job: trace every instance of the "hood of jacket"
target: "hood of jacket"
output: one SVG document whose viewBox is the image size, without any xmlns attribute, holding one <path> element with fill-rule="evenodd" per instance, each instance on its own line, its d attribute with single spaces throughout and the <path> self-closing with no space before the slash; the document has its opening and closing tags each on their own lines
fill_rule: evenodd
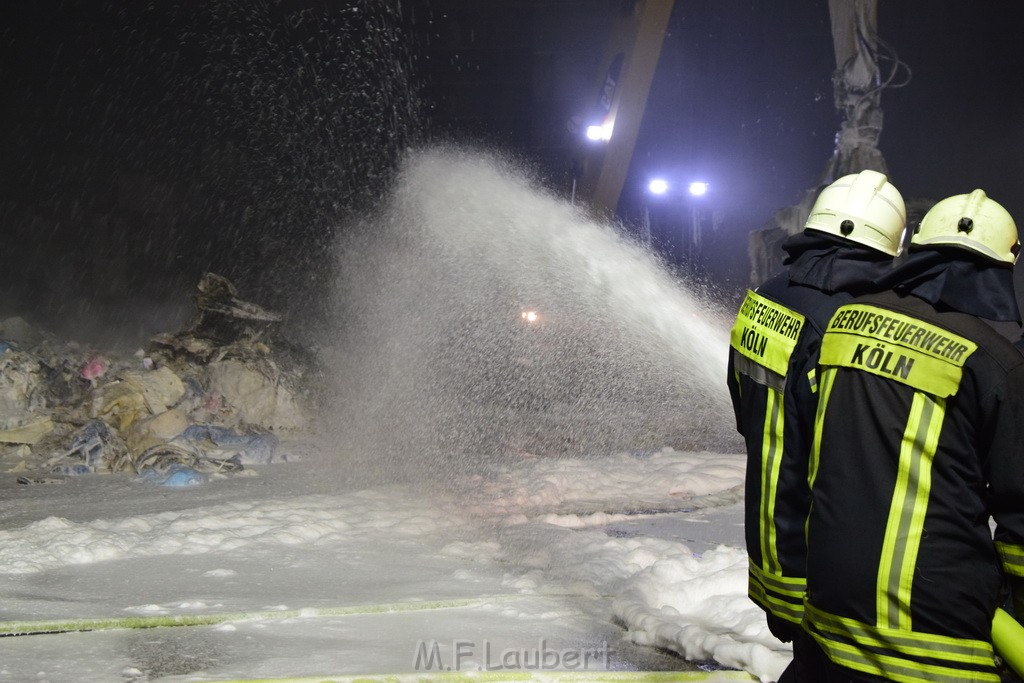
<svg viewBox="0 0 1024 683">
<path fill-rule="evenodd" d="M 788 266 L 790 283 L 812 287 L 831 294 L 841 291 L 857 295 L 879 291 L 879 282 L 884 280 L 892 269 L 892 258 L 882 252 L 825 233 L 805 232 L 788 237 L 781 247 L 788 253 L 783 265 Z"/>
</svg>

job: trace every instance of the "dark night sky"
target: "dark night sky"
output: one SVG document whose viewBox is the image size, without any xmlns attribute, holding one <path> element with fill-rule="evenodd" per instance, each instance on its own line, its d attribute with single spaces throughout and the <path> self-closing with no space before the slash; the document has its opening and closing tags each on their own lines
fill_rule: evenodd
<svg viewBox="0 0 1024 683">
<path fill-rule="evenodd" d="M 880 3 L 880 31 L 913 70 L 913 79 L 908 87 L 885 94 L 883 101 L 887 121 L 881 144 L 895 180 L 907 195 L 939 198 L 980 187 L 1003 204 L 1021 225 L 1024 220 L 1024 55 L 1019 47 L 1019 31 L 1024 15 L 1019 3 L 988 1 L 966 3 L 948 1 L 923 3 Z M 921 8 L 921 18 L 908 11 L 907 5 Z"/>
<path fill-rule="evenodd" d="M 814 182 L 831 153 L 836 121 L 831 92 L 832 49 L 827 3 L 784 3 L 790 7 L 735 1 L 722 3 L 677 3 L 649 99 L 624 201 L 637 201 L 648 176 L 665 174 L 680 179 L 700 178 L 712 186 L 702 205 L 725 212 L 723 228 L 705 241 L 705 256 L 712 274 L 744 285 L 747 277 L 746 234 L 768 220 L 776 209 L 794 202 Z"/>
<path fill-rule="evenodd" d="M 0 258 L 0 316 L 20 314 L 48 325 L 73 323 L 77 328 L 136 323 L 140 309 L 153 319 L 167 313 L 164 305 L 186 307 L 201 274 L 208 269 L 231 278 L 248 296 L 278 310 L 316 305 L 309 293 L 326 291 L 332 231 L 352 214 L 373 203 L 386 186 L 398 152 L 412 142 L 417 101 L 409 77 L 409 45 L 405 44 L 396 2 L 389 0 L 285 0 L 125 3 L 103 0 L 45 0 L 3 11 L 8 21 L 0 23 L 0 91 L 7 105 L 0 114 L 0 219 L 6 234 Z"/>
<path fill-rule="evenodd" d="M 529 80 L 530 39 L 517 34 L 530 26 L 511 24 L 529 0 L 494 0 L 483 13 L 481 0 L 415 0 L 401 4 L 414 23 L 391 31 L 386 15 L 400 3 L 383 0 L 313 0 L 120 3 L 99 0 L 43 0 L 0 10 L 0 92 L 6 104 L 0 116 L 0 199 L 6 243 L 0 258 L 4 316 L 31 304 L 65 315 L 70 284 L 116 304 L 127 288 L 153 298 L 192 284 L 201 268 L 216 267 L 257 290 L 280 291 L 264 260 L 306 240 L 322 249 L 326 226 L 380 195 L 396 150 L 419 139 L 420 105 L 446 133 L 497 142 L 545 164 L 553 159 L 526 130 L 563 130 L 572 105 L 549 100 L 513 119 L 477 119 L 462 129 L 444 103 L 432 102 L 430 83 L 415 97 L 413 85 L 424 79 L 422 53 L 452 31 L 441 8 L 468 8 L 507 31 L 500 46 L 480 51 L 491 74 L 478 91 L 460 94 L 465 102 L 536 100 L 500 91 L 504 81 L 519 87 Z M 677 1 L 623 198 L 624 217 L 635 214 L 641 180 L 653 173 L 700 174 L 713 185 L 707 206 L 723 211 L 724 227 L 705 244 L 710 273 L 734 289 L 747 284 L 746 235 L 813 186 L 830 156 L 839 118 L 832 102 L 833 57 L 827 2 Z M 981 187 L 1024 221 L 1024 106 L 1019 3 L 995 0 L 903 0 L 880 3 L 878 33 L 913 70 L 910 85 L 882 93 L 885 122 L 880 143 L 894 182 L 907 198 L 937 198 Z M 598 30 L 582 36 L 543 27 L 572 62 L 561 76 L 567 87 L 586 92 L 604 41 Z M 122 243 L 121 262 L 144 252 L 149 260 L 122 278 L 102 262 L 104 240 Z M 279 279 L 307 278 L 306 287 L 318 286 L 299 259 Z M 559 0 L 564 15 L 612 3 Z M 552 167 L 549 177 L 558 179 L 565 169 Z"/>
<path fill-rule="evenodd" d="M 831 73 L 834 66 L 827 2 L 754 3 L 734 1 L 710 3 L 677 2 L 672 33 L 666 41 L 633 166 L 634 184 L 651 168 L 677 167 L 682 175 L 705 175 L 717 187 L 711 202 L 725 205 L 726 227 L 708 246 L 713 271 L 742 284 L 745 273 L 745 233 L 767 220 L 775 209 L 797 202 L 804 191 L 813 187 L 831 153 L 840 118 L 832 103 Z M 1023 12 L 1015 2 L 916 1 L 879 3 L 878 32 L 913 72 L 908 86 L 882 92 L 884 123 L 880 144 L 893 182 L 907 198 L 939 198 L 981 188 L 1024 221 L 1024 58 L 1017 34 Z"/>
</svg>

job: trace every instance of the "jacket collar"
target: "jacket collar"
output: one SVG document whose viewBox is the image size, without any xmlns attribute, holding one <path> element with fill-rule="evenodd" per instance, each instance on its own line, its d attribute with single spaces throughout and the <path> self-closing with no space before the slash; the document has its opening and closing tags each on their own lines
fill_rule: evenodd
<svg viewBox="0 0 1024 683">
<path fill-rule="evenodd" d="M 994 321 L 1011 321 L 1021 325 L 1021 316 L 1016 297 L 1012 268 L 997 264 L 955 248 L 913 248 L 892 269 L 883 284 L 883 289 L 891 288 L 899 295 L 911 295 L 926 301 L 940 310 L 952 310 Z"/>
<path fill-rule="evenodd" d="M 884 253 L 835 236 L 817 232 L 803 232 L 790 237 L 781 245 L 788 255 L 784 262 L 788 268 L 790 283 L 812 287 L 830 294 L 842 291 L 856 295 L 878 291 L 878 284 L 891 270 L 891 258 Z"/>
</svg>

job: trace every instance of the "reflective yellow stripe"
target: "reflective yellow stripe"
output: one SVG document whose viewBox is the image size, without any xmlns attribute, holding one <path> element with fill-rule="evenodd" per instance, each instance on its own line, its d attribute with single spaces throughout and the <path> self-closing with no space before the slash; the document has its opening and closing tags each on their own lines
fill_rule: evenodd
<svg viewBox="0 0 1024 683">
<path fill-rule="evenodd" d="M 807 603 L 805 607 L 809 622 L 824 634 L 830 634 L 875 649 L 887 650 L 894 655 L 919 656 L 965 663 L 985 665 L 991 663 L 993 649 L 989 642 L 927 633 L 876 627 L 857 620 L 828 613 Z"/>
<path fill-rule="evenodd" d="M 820 456 L 821 440 L 825 414 L 836 372 L 835 368 L 822 368 L 819 378 L 819 388 L 820 392 L 815 419 L 812 449 L 808 474 L 808 483 L 812 488 L 816 477 Z"/>
<path fill-rule="evenodd" d="M 916 391 L 902 441 L 896 482 L 891 502 L 882 551 L 877 581 L 877 626 L 908 630 L 912 627 L 910 609 L 912 581 L 930 495 L 932 465 L 945 414 L 945 402 Z"/>
<path fill-rule="evenodd" d="M 778 558 L 774 517 L 775 499 L 783 449 L 784 411 L 783 396 L 773 388 L 767 388 L 766 410 L 762 438 L 761 468 L 760 533 L 762 564 L 765 570 L 774 573 L 780 573 L 780 563 Z"/>
<path fill-rule="evenodd" d="M 954 395 L 959 387 L 964 363 L 977 349 L 977 343 L 915 318 L 872 306 L 857 304 L 840 307 L 831 320 L 822 343 L 820 365 L 855 368 L 905 384 L 927 393 L 942 397 Z"/>
<path fill-rule="evenodd" d="M 806 591 L 806 579 L 799 577 L 788 576 L 781 574 L 770 574 L 766 572 L 750 560 L 749 567 L 751 572 L 762 585 L 774 592 L 796 598 L 801 598 Z"/>
<path fill-rule="evenodd" d="M 906 661 L 899 658 L 885 655 L 866 655 L 855 647 L 830 641 L 828 645 L 822 645 L 830 659 L 837 664 L 847 668 L 882 677 L 887 680 L 902 683 L 938 683 L 997 682 L 1001 680 L 996 673 L 971 671 L 958 668 L 923 664 L 908 665 Z"/>
<path fill-rule="evenodd" d="M 803 616 L 802 605 L 781 599 L 774 595 L 763 586 L 751 578 L 748 589 L 748 597 L 762 608 L 774 616 L 794 624 L 801 624 Z"/>
<path fill-rule="evenodd" d="M 994 683 L 1000 679 L 996 673 L 992 646 L 988 642 L 894 629 L 875 627 L 856 620 L 829 614 L 805 603 L 805 621 L 815 639 L 834 662 L 852 669 L 884 677 L 889 680 L 911 683 L 942 681 L 982 681 Z"/>
<path fill-rule="evenodd" d="M 741 306 L 731 333 L 731 346 L 744 356 L 782 376 L 786 375 L 792 353 L 795 348 L 805 321 L 804 316 L 750 290 Z"/>
<path fill-rule="evenodd" d="M 1001 557 L 1004 569 L 1009 574 L 1015 576 L 1024 577 L 1024 546 L 1000 542 L 996 542 L 996 547 Z"/>
<path fill-rule="evenodd" d="M 773 615 L 796 624 L 802 622 L 803 612 L 803 600 L 806 593 L 806 579 L 799 577 L 792 577 L 779 574 L 768 574 L 751 560 L 748 562 L 749 572 L 748 594 L 751 599 Z"/>
<path fill-rule="evenodd" d="M 812 370 L 808 372 L 807 377 L 811 392 L 813 393 L 817 393 L 818 387 L 817 374 L 816 370 L 812 369 Z"/>
</svg>

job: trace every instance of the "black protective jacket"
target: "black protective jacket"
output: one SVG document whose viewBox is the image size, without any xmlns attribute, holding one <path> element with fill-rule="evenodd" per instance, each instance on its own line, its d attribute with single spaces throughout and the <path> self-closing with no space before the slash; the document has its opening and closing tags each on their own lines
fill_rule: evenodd
<svg viewBox="0 0 1024 683">
<path fill-rule="evenodd" d="M 859 672 L 899 681 L 997 681 L 991 646 L 991 621 L 1006 585 L 1024 582 L 1024 357 L 1011 343 L 980 319 L 957 309 L 976 308 L 1006 319 L 1019 318 L 1010 279 L 1001 275 L 973 279 L 979 289 L 970 297 L 970 280 L 953 277 L 931 254 L 921 253 L 896 273 L 897 291 L 862 297 L 839 309 L 827 326 L 820 353 L 819 402 L 811 464 L 812 506 L 808 522 L 807 599 L 804 625 L 834 664 Z M 971 273 L 962 263 L 950 266 L 953 273 Z M 996 522 L 994 540 L 989 516 Z"/>
<path fill-rule="evenodd" d="M 785 641 L 793 640 L 800 632 L 805 588 L 805 525 L 810 498 L 807 471 L 816 401 L 813 382 L 822 331 L 835 310 L 855 294 L 873 289 L 890 268 L 890 258 L 879 252 L 819 232 L 793 236 L 783 245 L 789 254 L 786 271 L 747 294 L 732 331 L 728 380 L 738 430 L 744 437 L 748 456 L 745 487 L 745 536 L 749 559 L 749 596 L 766 611 L 772 634 Z"/>
</svg>

